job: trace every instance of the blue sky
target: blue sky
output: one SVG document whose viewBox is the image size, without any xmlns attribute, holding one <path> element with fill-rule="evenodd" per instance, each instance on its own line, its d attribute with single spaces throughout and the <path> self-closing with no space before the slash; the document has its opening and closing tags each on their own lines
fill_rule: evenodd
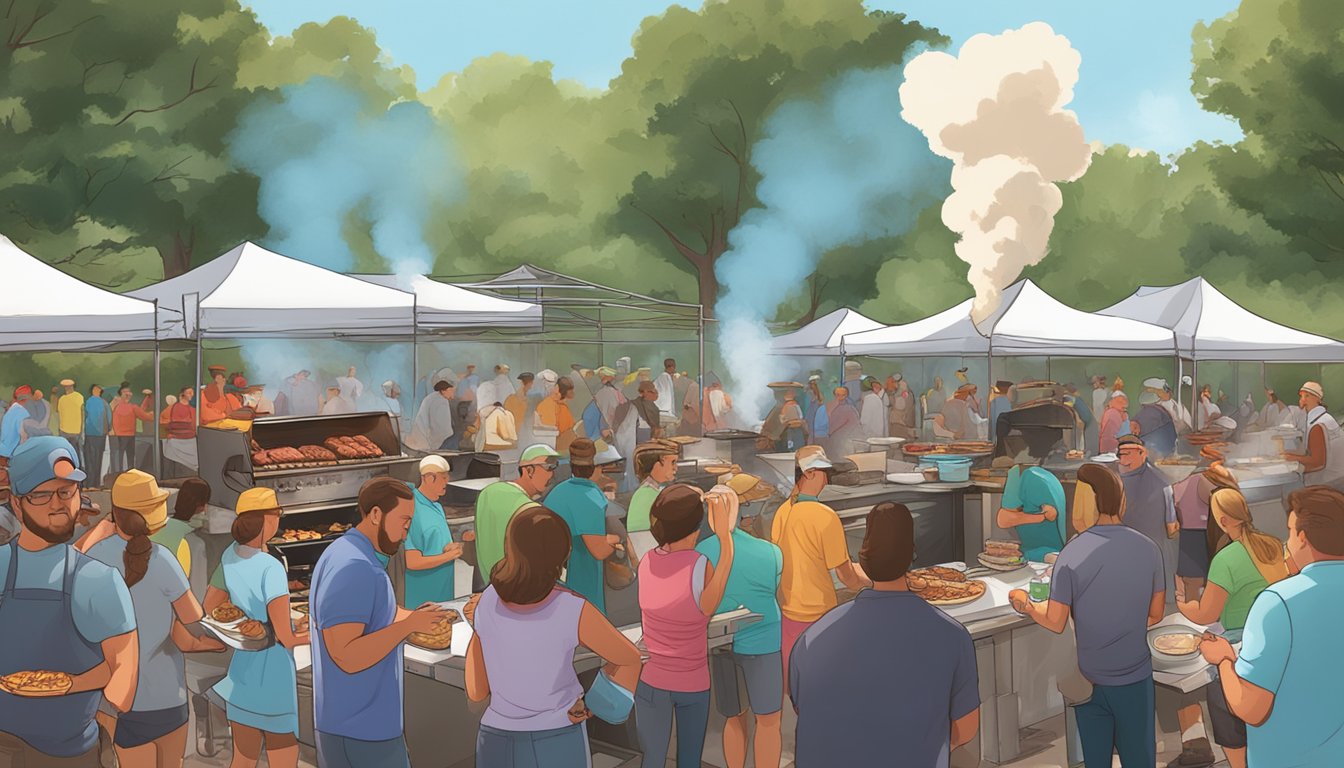
<svg viewBox="0 0 1344 768">
<path fill-rule="evenodd" d="M 978 32 L 997 32 L 1041 19 L 1069 38 L 1082 54 L 1081 78 L 1073 103 L 1089 139 L 1172 153 L 1199 139 L 1233 141 L 1241 135 L 1235 123 L 1202 111 L 1190 91 L 1191 30 L 1196 21 L 1215 19 L 1237 8 L 1236 0 L 867 0 L 870 8 L 903 12 L 948 34 L 957 45 Z M 345 14 L 376 30 L 382 48 L 397 62 L 411 65 L 423 89 L 432 86 L 446 73 L 462 70 L 472 59 L 498 51 L 552 61 L 556 75 L 600 87 L 617 74 L 641 20 L 670 6 L 666 0 L 381 0 L 245 0 L 274 33 L 285 34 L 302 23 Z"/>
</svg>

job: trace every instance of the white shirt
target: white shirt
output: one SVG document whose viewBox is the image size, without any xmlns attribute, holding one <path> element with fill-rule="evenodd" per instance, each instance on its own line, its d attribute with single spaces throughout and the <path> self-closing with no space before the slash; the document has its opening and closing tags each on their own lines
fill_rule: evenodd
<svg viewBox="0 0 1344 768">
<path fill-rule="evenodd" d="M 865 437 L 886 437 L 888 425 L 887 414 L 887 407 L 884 395 L 879 395 L 870 391 L 863 396 L 860 415 L 860 423 Z"/>
<path fill-rule="evenodd" d="M 670 373 L 664 372 L 654 380 L 654 385 L 658 393 L 656 404 L 660 412 L 667 415 L 675 415 L 675 403 L 674 380 Z"/>
</svg>

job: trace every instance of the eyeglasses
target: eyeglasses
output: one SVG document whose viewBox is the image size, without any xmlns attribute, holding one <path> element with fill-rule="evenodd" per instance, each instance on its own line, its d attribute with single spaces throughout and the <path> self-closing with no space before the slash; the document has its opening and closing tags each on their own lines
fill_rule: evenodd
<svg viewBox="0 0 1344 768">
<path fill-rule="evenodd" d="M 24 500 L 39 506 L 44 506 L 50 504 L 54 496 L 63 502 L 67 502 L 79 494 L 80 490 L 78 486 L 73 486 L 53 491 L 44 491 L 34 492 L 23 496 Z"/>
</svg>

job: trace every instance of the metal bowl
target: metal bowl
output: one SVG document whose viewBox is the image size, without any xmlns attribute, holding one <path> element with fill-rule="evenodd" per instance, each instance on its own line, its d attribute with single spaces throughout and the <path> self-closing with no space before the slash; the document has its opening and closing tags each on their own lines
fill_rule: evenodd
<svg viewBox="0 0 1344 768">
<path fill-rule="evenodd" d="M 1203 635 L 1201 631 L 1195 628 L 1179 625 L 1169 625 L 1150 629 L 1147 634 L 1147 638 L 1150 651 L 1155 660 L 1171 663 L 1180 663 L 1195 660 L 1201 656 L 1197 648 L 1193 653 L 1184 654 L 1172 654 L 1157 650 L 1155 643 L 1156 639 L 1163 636 L 1179 634 Z"/>
</svg>

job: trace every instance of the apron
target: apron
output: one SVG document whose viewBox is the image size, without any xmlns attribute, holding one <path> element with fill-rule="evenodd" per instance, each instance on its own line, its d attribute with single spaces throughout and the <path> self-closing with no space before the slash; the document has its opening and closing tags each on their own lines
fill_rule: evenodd
<svg viewBox="0 0 1344 768">
<path fill-rule="evenodd" d="M 9 567 L 0 601 L 0 657 L 0 675 L 25 670 L 63 671 L 74 675 L 84 672 L 105 661 L 100 644 L 90 643 L 80 635 L 73 618 L 71 592 L 76 573 L 90 560 L 67 547 L 62 589 L 16 588 L 20 552 L 16 542 L 11 542 Z M 0 730 L 22 739 L 39 752 L 56 757 L 77 757 L 97 747 L 98 733 L 94 718 L 102 692 L 96 691 L 46 698 L 17 697 L 0 690 Z"/>
</svg>

